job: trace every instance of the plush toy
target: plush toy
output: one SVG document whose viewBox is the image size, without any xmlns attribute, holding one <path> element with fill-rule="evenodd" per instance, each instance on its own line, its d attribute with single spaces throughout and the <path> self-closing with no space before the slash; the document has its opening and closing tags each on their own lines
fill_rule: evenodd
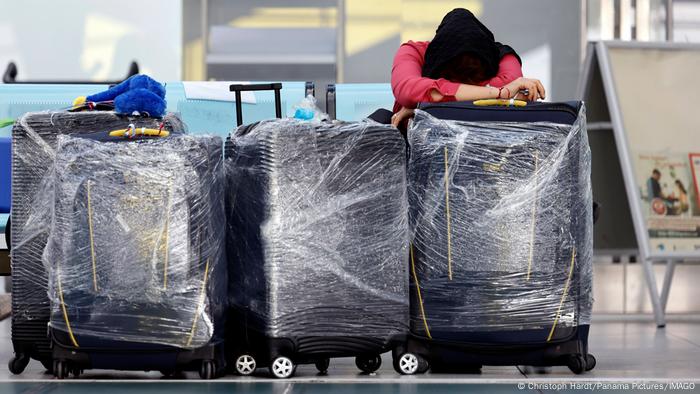
<svg viewBox="0 0 700 394">
<path fill-rule="evenodd" d="M 130 115 L 137 113 L 154 117 L 162 117 L 165 113 L 166 109 L 165 94 L 165 86 L 146 75 L 135 75 L 105 91 L 85 97 L 86 96 L 77 97 L 73 103 L 74 108 L 90 103 L 97 103 L 109 101 L 114 101 L 114 109 L 116 113 Z"/>
</svg>

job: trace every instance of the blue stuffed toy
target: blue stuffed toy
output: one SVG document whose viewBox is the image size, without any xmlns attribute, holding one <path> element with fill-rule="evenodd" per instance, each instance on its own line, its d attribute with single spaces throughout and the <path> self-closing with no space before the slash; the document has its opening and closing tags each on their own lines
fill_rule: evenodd
<svg viewBox="0 0 700 394">
<path fill-rule="evenodd" d="M 90 103 L 97 103 L 110 101 L 114 101 L 114 109 L 116 113 L 128 115 L 139 114 L 154 117 L 162 117 L 166 112 L 165 90 L 165 86 L 146 75 L 139 74 L 131 77 L 105 91 L 85 97 L 86 96 L 79 97 L 72 103 L 75 108 Z"/>
</svg>

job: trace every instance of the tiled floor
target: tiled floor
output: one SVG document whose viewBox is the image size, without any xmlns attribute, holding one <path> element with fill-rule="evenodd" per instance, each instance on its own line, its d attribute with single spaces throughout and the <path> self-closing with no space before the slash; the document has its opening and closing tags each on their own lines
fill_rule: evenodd
<svg viewBox="0 0 700 394">
<path fill-rule="evenodd" d="M 598 364 L 594 370 L 584 375 L 572 375 L 566 367 L 553 367 L 544 373 L 521 367 L 484 367 L 481 374 L 460 375 L 454 374 L 430 374 L 411 376 L 399 376 L 393 371 L 389 357 L 385 355 L 383 365 L 377 374 L 369 376 L 359 374 L 352 359 L 333 359 L 327 375 L 319 376 L 313 366 L 299 366 L 295 378 L 282 382 L 268 377 L 263 369 L 258 377 L 245 378 L 230 376 L 211 382 L 196 381 L 196 374 L 177 375 L 176 379 L 192 379 L 187 382 L 164 380 L 158 372 L 145 373 L 102 371 L 87 371 L 80 379 L 57 382 L 36 362 L 32 362 L 23 374 L 16 376 L 10 374 L 5 363 L 11 356 L 9 320 L 0 323 L 0 393 L 11 387 L 13 392 L 96 392 L 94 381 L 100 380 L 100 390 L 134 389 L 138 392 L 158 393 L 163 392 L 189 392 L 200 386 L 208 392 L 278 392 L 285 393 L 308 392 L 394 392 L 398 390 L 418 393 L 485 392 L 482 384 L 501 383 L 506 385 L 490 386 L 488 392 L 515 389 L 518 383 L 526 382 L 619 381 L 628 382 L 641 381 L 694 381 L 700 392 L 700 323 L 670 322 L 665 329 L 657 329 L 653 323 L 645 322 L 610 323 L 606 322 L 592 323 L 589 350 L 597 356 Z M 111 381 L 109 385 L 101 384 L 105 379 Z M 534 392 L 548 392 L 540 388 Z M 469 386 L 454 386 L 461 383 Z M 148 384 L 157 382 L 169 384 Z M 324 383 L 333 385 L 318 385 Z"/>
</svg>

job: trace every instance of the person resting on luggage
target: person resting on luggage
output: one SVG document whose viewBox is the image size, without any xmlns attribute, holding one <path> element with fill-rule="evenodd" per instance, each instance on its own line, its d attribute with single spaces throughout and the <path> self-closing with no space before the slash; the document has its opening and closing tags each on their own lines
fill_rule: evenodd
<svg viewBox="0 0 700 394">
<path fill-rule="evenodd" d="M 512 48 L 495 41 L 492 32 L 485 26 L 467 9 L 457 8 L 448 13 L 441 22 L 432 41 L 409 41 L 401 45 L 394 58 L 392 69 L 391 84 L 396 101 L 392 113 L 387 110 L 378 110 L 369 117 L 381 123 L 390 123 L 395 126 L 405 125 L 419 102 L 468 101 L 482 99 L 513 98 L 532 101 L 545 98 L 545 89 L 538 79 L 523 78 L 520 58 Z M 523 95 L 521 91 L 527 91 L 527 95 Z"/>
</svg>

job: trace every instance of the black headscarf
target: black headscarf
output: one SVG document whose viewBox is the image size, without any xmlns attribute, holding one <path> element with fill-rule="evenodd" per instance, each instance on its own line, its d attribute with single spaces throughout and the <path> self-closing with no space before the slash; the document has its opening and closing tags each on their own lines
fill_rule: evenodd
<svg viewBox="0 0 700 394">
<path fill-rule="evenodd" d="M 493 33 L 484 25 L 468 10 L 461 8 L 457 8 L 448 13 L 437 28 L 435 36 L 428 46 L 422 71 L 422 76 L 436 79 L 440 77 L 442 69 L 450 60 L 467 53 L 477 56 L 483 64 L 486 77 L 490 79 L 497 75 L 501 58 L 508 54 L 514 54 L 520 63 L 520 58 L 511 47 L 495 41 Z"/>
</svg>

